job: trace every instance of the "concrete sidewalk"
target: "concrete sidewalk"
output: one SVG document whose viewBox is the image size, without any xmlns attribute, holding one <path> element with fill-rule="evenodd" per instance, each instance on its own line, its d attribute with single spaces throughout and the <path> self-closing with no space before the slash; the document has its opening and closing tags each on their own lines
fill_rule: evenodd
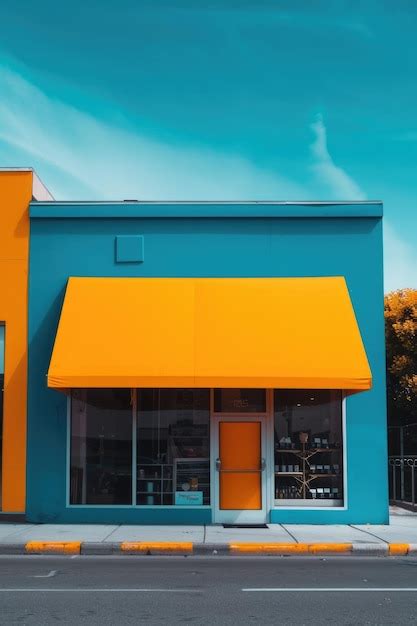
<svg viewBox="0 0 417 626">
<path fill-rule="evenodd" d="M 246 528 L 224 528 L 220 525 L 202 526 L 96 525 L 44 525 L 7 523 L 0 524 L 0 554 L 23 553 L 120 554 L 277 554 L 323 554 L 394 555 L 417 554 L 417 514 L 392 508 L 389 525 L 295 525 L 269 524 L 267 529 Z"/>
</svg>

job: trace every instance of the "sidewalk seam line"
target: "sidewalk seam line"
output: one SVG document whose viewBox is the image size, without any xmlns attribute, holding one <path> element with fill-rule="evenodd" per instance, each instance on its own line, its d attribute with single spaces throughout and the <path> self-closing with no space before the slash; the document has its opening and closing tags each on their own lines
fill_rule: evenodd
<svg viewBox="0 0 417 626">
<path fill-rule="evenodd" d="M 381 537 L 380 537 L 375 534 L 360 528 L 356 527 L 355 525 L 349 524 L 350 527 L 354 529 L 364 533 L 377 539 L 380 541 L 381 541 L 387 545 L 391 544 L 389 543 L 391 542 L 387 541 Z"/>
<path fill-rule="evenodd" d="M 117 525 L 116 526 L 107 536 L 106 536 L 98 543 L 105 543 L 112 534 L 121 527 L 121 524 Z M 84 543 L 86 543 L 85 541 Z"/>
<path fill-rule="evenodd" d="M 294 535 L 288 530 L 284 524 L 280 524 L 280 525 L 288 534 L 295 542 L 296 544 L 300 543 Z"/>
</svg>

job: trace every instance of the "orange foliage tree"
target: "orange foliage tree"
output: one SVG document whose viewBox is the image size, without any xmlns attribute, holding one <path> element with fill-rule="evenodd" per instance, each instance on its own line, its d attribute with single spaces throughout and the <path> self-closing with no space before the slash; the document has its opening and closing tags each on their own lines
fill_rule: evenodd
<svg viewBox="0 0 417 626">
<path fill-rule="evenodd" d="M 386 334 L 388 417 L 390 425 L 417 422 L 417 289 L 402 289 L 385 295 L 385 330 Z"/>
</svg>

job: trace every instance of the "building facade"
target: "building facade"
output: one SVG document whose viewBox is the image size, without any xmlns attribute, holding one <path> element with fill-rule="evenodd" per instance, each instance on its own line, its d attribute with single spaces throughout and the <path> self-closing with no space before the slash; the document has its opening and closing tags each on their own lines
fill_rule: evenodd
<svg viewBox="0 0 417 626">
<path fill-rule="evenodd" d="M 374 202 L 346 203 L 215 202 L 159 203 L 133 202 L 107 203 L 36 201 L 29 205 L 30 235 L 28 290 L 28 374 L 25 514 L 31 522 L 154 523 L 386 523 L 388 519 L 382 248 L 382 204 Z M 0 318 L 5 324 L 6 351 L 8 340 L 8 320 Z"/>
<path fill-rule="evenodd" d="M 0 387 L 0 510 L 4 513 L 24 512 L 26 499 L 26 432 L 27 410 L 27 344 L 28 304 L 27 300 L 29 252 L 29 205 L 32 199 L 51 200 L 52 197 L 32 170 L 22 168 L 14 169 L 0 170 Z"/>
</svg>

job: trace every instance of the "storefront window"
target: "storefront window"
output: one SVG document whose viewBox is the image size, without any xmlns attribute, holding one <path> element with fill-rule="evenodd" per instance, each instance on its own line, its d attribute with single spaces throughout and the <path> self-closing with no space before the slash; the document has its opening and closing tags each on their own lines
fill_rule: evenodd
<svg viewBox="0 0 417 626">
<path fill-rule="evenodd" d="M 340 391 L 326 390 L 275 390 L 274 395 L 274 414 L 275 434 L 274 438 L 275 456 L 275 505 L 294 506 L 342 506 L 344 497 L 343 488 L 343 438 L 342 415 L 342 395 Z"/>
<path fill-rule="evenodd" d="M 208 389 L 82 389 L 72 391 L 71 422 L 70 504 L 79 504 L 156 506 L 160 505 L 197 506 L 210 504 L 210 470 L 209 449 L 210 393 Z M 132 437 L 136 429 L 136 438 Z M 132 485 L 136 486 L 135 494 Z"/>
<path fill-rule="evenodd" d="M 115 505 L 132 504 L 132 414 L 131 391 L 127 389 L 86 389 L 84 390 L 74 390 L 72 396 L 70 500 L 71 504 Z"/>
<path fill-rule="evenodd" d="M 137 505 L 181 505 L 198 506 L 210 504 L 210 484 L 209 435 L 210 403 L 209 389 L 138 389 L 137 435 Z"/>
<path fill-rule="evenodd" d="M 251 389 L 228 388 L 224 389 L 214 389 L 214 411 L 217 413 L 266 413 L 266 393 L 265 389 Z"/>
<path fill-rule="evenodd" d="M 2 507 L 2 466 L 3 434 L 3 409 L 4 387 L 4 353 L 5 327 L 0 322 L 0 511 Z"/>
</svg>

